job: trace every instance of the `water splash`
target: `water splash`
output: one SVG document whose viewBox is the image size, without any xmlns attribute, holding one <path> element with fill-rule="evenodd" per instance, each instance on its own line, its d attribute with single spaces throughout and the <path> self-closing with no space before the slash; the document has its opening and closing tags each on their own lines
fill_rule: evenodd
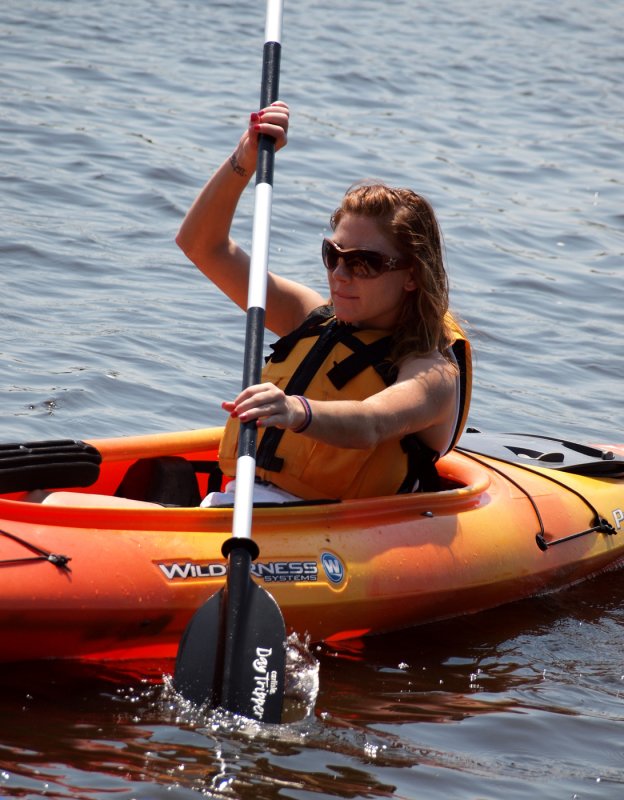
<svg viewBox="0 0 624 800">
<path fill-rule="evenodd" d="M 282 723 L 293 723 L 302 721 L 313 716 L 319 689 L 319 663 L 311 651 L 309 639 L 302 640 L 294 633 L 288 637 L 286 652 L 286 674 L 284 704 Z M 193 727 L 205 727 L 213 731 L 219 731 L 245 733 L 256 736 L 262 729 L 263 725 L 223 710 L 209 708 L 205 705 L 198 706 L 187 700 L 176 691 L 173 685 L 173 677 L 167 673 L 163 678 L 163 683 L 156 701 L 163 713 L 171 716 L 176 725 L 187 725 Z"/>
</svg>

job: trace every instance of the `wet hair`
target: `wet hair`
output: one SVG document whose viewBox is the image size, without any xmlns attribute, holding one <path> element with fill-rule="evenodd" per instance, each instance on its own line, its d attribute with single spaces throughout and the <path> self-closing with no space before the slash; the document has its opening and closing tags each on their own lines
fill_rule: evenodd
<svg viewBox="0 0 624 800">
<path fill-rule="evenodd" d="M 404 261 L 412 266 L 412 275 L 418 287 L 413 291 L 405 292 L 397 323 L 393 333 L 394 345 L 392 359 L 396 364 L 408 356 L 423 356 L 438 351 L 447 357 L 447 351 L 461 329 L 449 310 L 449 294 L 448 279 L 444 264 L 441 232 L 433 209 L 427 200 L 409 189 L 393 188 L 377 183 L 361 183 L 353 186 L 347 191 L 340 206 L 332 214 L 330 222 L 333 231 L 345 215 L 361 216 L 374 221 L 382 232 L 392 241 Z"/>
</svg>

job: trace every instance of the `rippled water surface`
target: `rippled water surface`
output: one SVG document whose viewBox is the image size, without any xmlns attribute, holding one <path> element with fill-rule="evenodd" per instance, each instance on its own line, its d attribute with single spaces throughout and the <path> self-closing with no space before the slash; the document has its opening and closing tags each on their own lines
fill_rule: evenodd
<svg viewBox="0 0 624 800">
<path fill-rule="evenodd" d="M 410 186 L 431 198 L 444 230 L 454 307 L 467 324 L 477 356 L 471 424 L 491 431 L 520 430 L 598 441 L 622 441 L 623 333 L 624 18 L 617 0 L 598 4 L 444 0 L 429 3 L 368 0 L 316 3 L 286 0 L 281 92 L 293 109 L 290 146 L 277 157 L 271 268 L 323 289 L 318 243 L 345 187 L 364 176 Z M 265 3 L 180 0 L 80 3 L 75 0 L 4 0 L 0 10 L 0 262 L 1 266 L 0 413 L 3 441 L 126 434 L 221 424 L 220 402 L 240 386 L 244 320 L 183 257 L 172 240 L 183 215 L 203 181 L 230 151 L 258 97 Z M 180 708 L 156 674 L 107 675 L 59 666 L 25 672 L 3 671 L 0 707 L 0 795 L 25 798 L 358 797 L 488 800 L 537 797 L 541 800 L 613 800 L 624 795 L 622 608 L 621 573 L 615 572 L 570 591 L 464 620 L 339 649 L 318 649 L 319 691 L 314 713 L 279 728 L 250 729 Z M 251 232 L 251 197 L 247 193 L 236 223 L 237 238 L 248 244 Z"/>
</svg>

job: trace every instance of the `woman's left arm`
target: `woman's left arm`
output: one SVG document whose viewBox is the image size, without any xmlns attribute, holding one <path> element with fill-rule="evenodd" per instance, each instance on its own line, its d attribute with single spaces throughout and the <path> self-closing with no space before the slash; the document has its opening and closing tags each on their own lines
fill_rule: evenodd
<svg viewBox="0 0 624 800">
<path fill-rule="evenodd" d="M 436 441 L 444 442 L 448 440 L 448 430 L 455 413 L 457 376 L 456 368 L 440 355 L 429 357 L 412 359 L 402 364 L 396 383 L 362 401 L 352 400 L 322 401 L 308 399 L 304 402 L 296 396 L 285 395 L 282 390 L 269 383 L 248 387 L 232 402 L 223 404 L 223 408 L 244 422 L 257 419 L 260 427 L 272 426 L 296 431 L 309 422 L 302 434 L 339 447 L 361 449 L 371 448 L 389 439 L 400 438 L 410 433 L 426 433 L 427 444 L 436 449 Z"/>
</svg>

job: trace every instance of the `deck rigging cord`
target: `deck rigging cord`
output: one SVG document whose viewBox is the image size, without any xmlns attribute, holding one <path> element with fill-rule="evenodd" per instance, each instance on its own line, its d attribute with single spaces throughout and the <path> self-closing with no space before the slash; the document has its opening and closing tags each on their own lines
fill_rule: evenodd
<svg viewBox="0 0 624 800">
<path fill-rule="evenodd" d="M 18 543 L 37 555 L 21 558 L 0 560 L 0 566 L 6 566 L 14 564 L 19 564 L 30 563 L 38 561 L 46 561 L 63 570 L 70 572 L 72 571 L 68 565 L 72 558 L 65 555 L 53 553 L 43 549 L 5 530 L 0 529 L 0 535 L 4 536 Z"/>
<path fill-rule="evenodd" d="M 546 531 L 540 511 L 534 499 L 527 490 L 517 481 L 501 470 L 462 447 L 455 448 L 468 458 L 497 473 L 519 490 L 529 501 L 535 513 L 539 527 L 539 531 L 536 535 L 536 542 L 541 551 L 545 551 L 551 547 L 598 531 L 607 535 L 616 535 L 617 531 L 597 510 L 589 500 L 577 490 L 569 486 L 564 482 L 559 480 L 549 473 L 539 472 L 543 477 L 576 496 L 584 503 L 593 515 L 593 525 L 586 530 L 578 532 L 550 541 L 546 541 Z M 495 456 L 488 456 L 487 458 L 514 466 L 529 472 L 534 472 L 530 466 L 508 460 Z"/>
</svg>

